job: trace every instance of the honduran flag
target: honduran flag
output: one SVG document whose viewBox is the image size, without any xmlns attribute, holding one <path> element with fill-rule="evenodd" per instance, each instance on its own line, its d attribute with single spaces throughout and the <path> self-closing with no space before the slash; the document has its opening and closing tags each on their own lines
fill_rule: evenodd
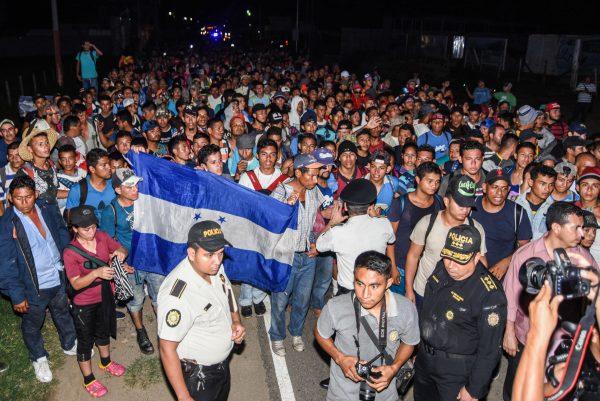
<svg viewBox="0 0 600 401">
<path fill-rule="evenodd" d="M 139 197 L 134 206 L 134 220 L 130 262 L 136 269 L 167 275 L 186 255 L 188 230 L 197 221 L 212 220 L 221 224 L 225 238 L 233 245 L 225 248 L 224 267 L 230 280 L 244 282 L 265 290 L 279 292 L 284 290 L 288 282 L 295 247 L 294 242 L 297 228 L 298 206 L 293 207 L 255 191 L 250 190 L 222 177 L 203 171 L 197 170 L 142 153 L 128 152 L 127 157 L 137 175 L 144 179 L 138 185 Z"/>
</svg>

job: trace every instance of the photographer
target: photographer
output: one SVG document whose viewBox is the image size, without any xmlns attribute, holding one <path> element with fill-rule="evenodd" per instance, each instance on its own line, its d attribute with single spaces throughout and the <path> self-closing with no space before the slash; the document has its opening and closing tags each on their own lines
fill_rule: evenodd
<svg viewBox="0 0 600 401">
<path fill-rule="evenodd" d="M 527 344 L 523 351 L 515 377 L 512 391 L 513 399 L 521 401 L 542 401 L 544 396 L 552 393 L 554 389 L 550 383 L 544 384 L 544 375 L 547 357 L 546 353 L 557 324 L 559 315 L 558 311 L 560 303 L 565 299 L 561 295 L 552 297 L 552 287 L 547 280 L 536 297 L 529 305 L 530 329 L 527 335 Z M 600 343 L 598 335 L 598 321 L 600 317 L 600 298 L 596 298 L 598 279 L 598 275 L 582 270 L 582 277 L 591 281 L 592 289 L 588 295 L 588 299 L 596 302 L 596 327 L 593 333 L 589 350 L 592 354 L 597 364 L 600 360 Z M 585 266 L 588 262 L 580 255 L 571 253 L 569 256 L 572 262 L 578 265 Z M 554 372 L 555 377 L 562 379 L 566 365 L 556 365 Z"/>
<path fill-rule="evenodd" d="M 503 393 L 504 401 L 510 401 L 513 386 L 513 382 L 523 347 L 526 343 L 527 335 L 529 331 L 529 318 L 525 310 L 532 298 L 527 297 L 519 280 L 519 270 L 522 264 L 531 257 L 538 257 L 545 261 L 551 260 L 554 250 L 558 248 L 564 248 L 568 253 L 580 255 L 588 262 L 584 265 L 591 265 L 598 270 L 598 265 L 586 249 L 582 248 L 579 244 L 583 236 L 583 218 L 582 210 L 573 204 L 560 201 L 553 204 L 549 207 L 546 216 L 546 224 L 548 231 L 544 236 L 525 245 L 517 250 L 513 256 L 503 283 L 508 303 L 508 313 L 506 329 L 502 346 L 508 355 L 508 364 Z"/>
<path fill-rule="evenodd" d="M 331 356 L 330 381 L 327 396 L 328 401 L 338 400 L 343 401 L 361 399 L 398 400 L 398 394 L 396 390 L 396 374 L 413 352 L 414 347 L 419 341 L 418 317 L 415 306 L 406 298 L 388 290 L 392 284 L 390 259 L 382 254 L 374 251 L 368 251 L 361 254 L 356 258 L 354 272 L 354 291 L 332 298 L 323 308 L 314 331 L 315 337 L 321 348 Z M 384 354 L 381 358 L 377 358 L 366 372 L 364 368 L 366 362 L 381 354 L 382 349 Z"/>
</svg>

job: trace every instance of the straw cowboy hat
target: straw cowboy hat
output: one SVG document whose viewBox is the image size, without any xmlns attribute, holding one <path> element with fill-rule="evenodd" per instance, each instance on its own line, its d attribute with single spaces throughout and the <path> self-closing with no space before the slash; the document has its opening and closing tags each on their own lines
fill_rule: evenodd
<svg viewBox="0 0 600 401">
<path fill-rule="evenodd" d="M 27 146 L 32 138 L 41 133 L 45 133 L 47 135 L 49 144 L 51 150 L 56 143 L 58 139 L 59 135 L 54 129 L 50 128 L 44 129 L 42 130 L 35 128 L 25 135 L 20 144 L 18 148 L 18 152 L 21 158 L 25 161 L 29 161 L 33 160 L 33 155 Z"/>
</svg>

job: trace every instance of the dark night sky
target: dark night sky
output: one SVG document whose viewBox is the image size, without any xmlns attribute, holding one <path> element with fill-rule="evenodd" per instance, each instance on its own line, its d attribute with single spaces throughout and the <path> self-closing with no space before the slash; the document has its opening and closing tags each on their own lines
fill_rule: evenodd
<svg viewBox="0 0 600 401">
<path fill-rule="evenodd" d="M 600 33 L 597 23 L 600 12 L 599 0 L 542 1 L 538 0 L 466 1 L 431 0 L 427 1 L 385 0 L 356 1 L 348 0 L 301 0 L 301 19 L 314 20 L 317 27 L 334 29 L 343 26 L 378 27 L 381 23 L 381 16 L 434 17 L 445 16 L 471 19 L 481 21 L 510 21 L 524 25 L 524 31 L 528 25 L 549 33 Z M 225 18 L 233 21 L 242 17 L 246 9 L 251 9 L 255 18 L 260 14 L 264 19 L 270 15 L 280 15 L 295 16 L 296 0 L 224 0 L 214 1 L 192 0 L 139 0 L 145 15 L 150 14 L 148 4 L 160 4 L 161 15 L 172 9 L 182 15 L 186 14 L 196 17 L 206 17 Z M 39 0 L 35 2 L 36 12 L 32 13 L 32 2 L 1 0 L 0 6 L 0 24 L 3 35 L 19 32 L 32 28 L 50 28 L 50 0 Z M 104 0 L 97 2 L 83 2 L 79 0 L 58 0 L 61 23 L 83 22 L 87 24 L 105 26 L 108 22 L 105 15 L 113 15 L 128 5 L 135 12 L 138 0 Z"/>
</svg>

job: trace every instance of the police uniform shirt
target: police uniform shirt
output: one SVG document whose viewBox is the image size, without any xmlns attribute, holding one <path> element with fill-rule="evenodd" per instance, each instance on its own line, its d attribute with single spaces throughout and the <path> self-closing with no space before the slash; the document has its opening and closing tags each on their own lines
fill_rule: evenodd
<svg viewBox="0 0 600 401">
<path fill-rule="evenodd" d="M 179 342 L 177 352 L 180 359 L 186 359 L 194 361 L 199 364 L 207 366 L 223 362 L 229 355 L 233 346 L 231 325 L 232 325 L 231 309 L 236 309 L 230 283 L 224 271 L 222 265 L 217 274 L 210 277 L 210 284 L 195 271 L 186 257 L 165 279 L 160 288 L 157 300 L 158 304 L 157 317 L 159 338 L 170 341 Z"/>
<path fill-rule="evenodd" d="M 482 264 L 478 263 L 473 274 L 465 280 L 457 281 L 448 276 L 442 258 L 427 282 L 420 318 L 421 336 L 423 342 L 434 349 L 453 354 L 473 355 L 475 359 L 466 386 L 469 393 L 475 398 L 481 399 L 487 392 L 492 372 L 501 356 L 501 342 L 503 337 L 507 313 L 507 301 L 501 285 L 487 270 Z"/>
<path fill-rule="evenodd" d="M 317 323 L 317 329 L 321 337 L 330 338 L 335 334 L 335 347 L 346 355 L 357 356 L 357 351 L 354 339 L 356 332 L 356 321 L 352 292 L 330 299 L 322 310 Z M 415 305 L 406 298 L 398 294 L 386 291 L 387 334 L 386 349 L 391 358 L 395 358 L 397 350 L 401 344 L 415 345 L 419 343 L 419 331 L 417 311 Z M 358 400 L 360 384 L 346 378 L 340 367 L 333 361 L 330 366 L 330 383 L 327 395 L 327 401 L 337 401 Z M 370 360 L 379 353 L 377 346 L 369 337 L 362 326 L 359 333 L 360 358 L 366 361 Z M 399 399 L 394 378 L 386 389 L 376 395 L 378 401 L 389 401 Z M 378 319 L 366 310 L 361 307 L 361 316 L 365 316 L 370 327 L 377 337 L 379 331 Z M 377 359 L 372 366 L 381 366 L 381 359 Z"/>
</svg>

